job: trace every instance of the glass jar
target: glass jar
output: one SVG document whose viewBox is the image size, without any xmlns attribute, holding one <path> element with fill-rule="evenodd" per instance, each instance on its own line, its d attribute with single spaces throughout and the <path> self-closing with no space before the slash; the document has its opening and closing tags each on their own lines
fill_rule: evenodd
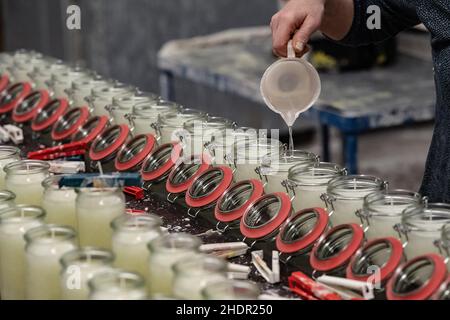
<svg viewBox="0 0 450 320">
<path fill-rule="evenodd" d="M 260 294 L 260 290 L 258 286 L 254 283 L 249 281 L 227 280 L 223 280 L 221 281 L 213 282 L 206 285 L 202 291 L 202 295 L 204 300 L 257 300 Z"/>
<path fill-rule="evenodd" d="M 123 145 L 118 152 L 115 158 L 115 169 L 118 171 L 139 171 L 143 162 L 148 155 L 157 147 L 155 137 L 151 134 L 145 134 L 136 136 Z"/>
<path fill-rule="evenodd" d="M 111 249 L 112 230 L 110 226 L 111 222 L 117 217 L 125 214 L 125 197 L 122 191 L 122 188 L 109 186 L 110 187 L 85 187 L 77 189 L 76 210 L 80 243 L 81 246 L 94 246 L 109 249 Z"/>
<path fill-rule="evenodd" d="M 4 168 L 7 164 L 20 160 L 20 149 L 14 146 L 0 145 L 0 189 L 4 189 L 5 187 L 5 177 L 6 173 L 4 170 Z"/>
<path fill-rule="evenodd" d="M 238 141 L 253 140 L 257 139 L 258 135 L 257 130 L 252 128 L 244 127 L 235 127 L 235 128 L 223 130 L 216 130 L 212 135 L 211 143 L 206 144 L 206 148 L 212 157 L 214 165 L 229 165 L 230 163 L 229 157 L 232 152 L 234 144 Z"/>
<path fill-rule="evenodd" d="M 176 113 L 169 113 L 158 118 L 157 133 L 159 140 L 160 144 L 168 143 L 172 141 L 179 141 L 178 133 L 182 132 L 184 123 L 190 120 L 195 120 L 204 121 L 206 118 L 206 114 L 200 111 L 193 109 L 180 109 L 182 110 Z"/>
<path fill-rule="evenodd" d="M 23 62 L 15 61 L 11 67 L 9 69 L 10 75 L 14 78 L 16 82 L 30 82 L 31 84 L 32 79 L 30 78 L 29 73 L 33 70 L 34 66 L 33 64 Z"/>
<path fill-rule="evenodd" d="M 183 156 L 177 163 L 174 168 L 170 172 L 166 182 L 167 198 L 168 202 L 174 203 L 178 197 L 184 194 L 189 188 L 195 179 L 211 167 L 211 160 L 208 155 L 204 154 L 199 155 L 194 155 L 189 157 Z"/>
<path fill-rule="evenodd" d="M 51 136 L 51 132 L 54 125 L 61 117 L 65 114 L 69 107 L 68 101 L 65 99 L 53 99 L 46 105 L 45 105 L 32 121 L 31 128 L 36 136 L 38 137 L 41 144 L 48 145 L 52 145 L 53 141 Z"/>
<path fill-rule="evenodd" d="M 433 300 L 450 300 L 450 275 L 447 279 L 441 286 L 438 290 L 433 296 Z"/>
<path fill-rule="evenodd" d="M 370 241 L 361 248 L 353 257 L 346 270 L 346 277 L 349 279 L 365 282 L 371 281 L 373 285 L 374 285 L 380 289 L 384 287 L 386 283 L 394 273 L 400 264 L 406 261 L 403 251 L 402 243 L 398 239 L 391 237 L 384 238 L 380 238 Z"/>
<path fill-rule="evenodd" d="M 50 90 L 49 85 L 53 73 L 61 73 L 66 71 L 70 68 L 61 60 L 55 60 L 57 61 L 49 62 L 45 63 L 39 66 L 35 66 L 31 72 L 29 73 L 29 77 L 36 87 L 37 90 Z"/>
<path fill-rule="evenodd" d="M 26 96 L 32 92 L 32 88 L 30 83 L 24 82 L 19 82 L 13 84 L 7 88 L 7 90 L 1 93 L 0 98 L 0 116 L 7 122 L 8 122 L 11 112 L 15 107 L 21 103 Z"/>
<path fill-rule="evenodd" d="M 439 242 L 438 240 L 436 244 L 440 250 L 441 253 L 446 259 L 447 266 L 450 273 L 450 223 L 447 223 L 442 227 L 441 238 Z"/>
<path fill-rule="evenodd" d="M 29 94 L 13 109 L 12 114 L 12 120 L 16 123 L 22 126 L 28 126 L 32 120 L 40 111 L 50 100 L 50 96 L 48 91 L 44 90 L 38 91 L 33 91 Z"/>
<path fill-rule="evenodd" d="M 288 172 L 288 178 L 285 184 L 289 192 L 292 193 L 292 203 L 295 210 L 302 210 L 308 208 L 324 207 L 324 203 L 321 198 L 322 194 L 326 193 L 328 182 L 334 178 L 339 176 L 346 175 L 346 169 L 342 168 L 338 164 L 323 162 L 319 162 L 311 166 L 306 167 L 302 164 L 292 166 Z"/>
<path fill-rule="evenodd" d="M 152 240 L 162 236 L 161 228 L 162 222 L 161 218 L 152 214 L 135 216 L 129 215 L 123 215 L 113 220 L 111 225 L 113 230 L 112 243 L 112 249 L 116 256 L 115 265 L 117 267 L 136 272 L 146 277 L 148 266 L 149 252 L 146 245 Z"/>
<path fill-rule="evenodd" d="M 72 135 L 76 133 L 84 124 L 88 119 L 90 115 L 88 107 L 69 108 L 54 124 L 51 131 L 51 137 L 54 142 L 59 143 L 65 143 L 70 141 Z"/>
<path fill-rule="evenodd" d="M 87 75 L 73 80 L 70 88 L 64 89 L 73 107 L 79 107 L 86 106 L 87 104 L 86 98 L 91 95 L 92 89 L 110 85 L 110 86 L 114 86 L 114 82 L 106 80 L 100 76 L 95 74 L 96 75 Z"/>
<path fill-rule="evenodd" d="M 46 222 L 52 224 L 68 225 L 77 230 L 77 221 L 75 205 L 76 195 L 75 189 L 70 187 L 64 186 L 60 187 L 60 181 L 65 176 L 60 175 L 56 176 L 51 176 L 47 178 L 41 183 L 44 188 L 44 192 L 42 202 L 42 208 L 46 210 Z"/>
<path fill-rule="evenodd" d="M 14 201 L 16 196 L 15 195 L 14 193 L 8 190 L 0 190 L 0 211 L 4 209 L 8 209 L 16 206 Z"/>
<path fill-rule="evenodd" d="M 364 231 L 358 224 L 341 224 L 331 229 L 321 236 L 319 240 L 315 243 L 310 256 L 310 264 L 313 269 L 313 277 L 315 277 L 318 272 L 330 275 L 343 276 L 352 257 L 364 243 Z"/>
<path fill-rule="evenodd" d="M 149 133 L 153 133 L 157 134 L 157 127 L 158 119 L 164 117 L 169 114 L 174 114 L 181 110 L 181 106 L 173 102 L 165 101 L 159 101 L 156 103 L 141 103 L 134 105 L 131 112 L 124 116 L 128 120 L 131 129 L 134 135 L 144 134 Z"/>
<path fill-rule="evenodd" d="M 148 262 L 148 277 L 147 275 L 149 294 L 154 297 L 163 296 L 169 297 L 172 296 L 173 290 L 173 282 L 174 274 L 172 268 L 176 263 L 190 257 L 194 254 L 198 253 L 201 242 L 199 238 L 185 233 L 171 233 L 155 239 L 148 244 L 148 248 L 150 252 L 150 256 Z"/>
<path fill-rule="evenodd" d="M 219 232 L 224 232 L 229 229 L 238 229 L 239 227 L 241 218 L 254 201 L 261 197 L 264 193 L 264 188 L 262 183 L 260 180 L 252 179 L 250 180 L 245 180 L 237 183 L 229 187 L 218 200 L 215 207 L 214 213 L 217 221 L 216 228 Z"/>
<path fill-rule="evenodd" d="M 42 185 L 42 181 L 49 176 L 49 170 L 50 166 L 46 161 L 32 160 L 21 160 L 12 162 L 5 166 L 4 170 L 6 173 L 6 188 L 16 194 L 16 204 L 27 204 L 40 206 L 42 204 L 42 200 L 44 189 Z"/>
<path fill-rule="evenodd" d="M 288 177 L 289 169 L 294 166 L 298 167 L 307 168 L 313 166 L 318 162 L 318 156 L 310 152 L 298 150 L 294 150 L 282 155 L 278 159 L 272 158 L 268 162 L 260 164 L 262 165 L 256 169 L 258 174 L 260 175 L 260 179 L 265 183 L 265 189 L 267 193 L 280 192 L 286 192 L 286 183 L 284 182 Z"/>
<path fill-rule="evenodd" d="M 260 177 L 256 169 L 261 166 L 263 162 L 277 161 L 281 155 L 285 154 L 285 146 L 280 141 L 266 138 L 260 138 L 252 140 L 246 140 L 236 141 L 233 147 L 232 155 L 229 157 L 231 161 L 231 165 L 235 170 L 234 174 L 236 181 L 239 181 L 251 179 L 259 179 Z"/>
<path fill-rule="evenodd" d="M 90 96 L 86 97 L 86 101 L 87 101 L 94 115 L 99 116 L 103 115 L 108 116 L 108 112 L 105 107 L 112 104 L 113 100 L 113 97 L 122 94 L 131 93 L 136 92 L 137 89 L 134 87 L 119 83 L 115 83 L 114 85 L 109 84 L 96 87 L 92 88 Z"/>
<path fill-rule="evenodd" d="M 418 256 L 401 265 L 396 271 L 393 277 L 388 282 L 386 290 L 386 295 L 388 300 L 426 300 L 431 298 L 436 291 L 438 291 L 442 283 L 446 280 L 447 274 L 445 263 L 442 257 L 436 254 L 428 254 L 426 255 Z"/>
<path fill-rule="evenodd" d="M 217 131 L 223 131 L 227 129 L 231 129 L 235 125 L 229 120 L 224 118 L 216 117 L 208 117 L 204 120 L 194 119 L 185 122 L 183 126 L 185 131 L 180 132 L 179 138 L 183 143 L 186 154 L 199 154 L 203 152 L 205 148 L 205 145 L 211 143 L 212 135 Z"/>
<path fill-rule="evenodd" d="M 441 232 L 444 225 L 450 222 L 450 204 L 432 203 L 426 203 L 424 205 L 409 207 L 403 211 L 402 216 L 401 223 L 395 226 L 396 229 L 399 233 L 400 238 L 404 239 L 405 254 L 409 260 L 419 255 L 430 253 L 439 253 L 439 249 L 436 245 L 439 241 L 441 237 Z"/>
<path fill-rule="evenodd" d="M 286 261 L 289 261 L 292 257 L 309 253 L 313 246 L 326 231 L 330 229 L 329 217 L 326 211 L 321 208 L 308 208 L 292 214 L 281 227 L 276 239 L 276 247 L 282 254 L 287 255 Z"/>
<path fill-rule="evenodd" d="M 91 300 L 147 300 L 147 295 L 144 278 L 138 274 L 118 269 L 113 269 L 113 270 L 97 273 L 89 282 L 90 293 L 89 298 Z"/>
<path fill-rule="evenodd" d="M 7 300 L 13 299 L 16 300 L 21 300 L 25 299 L 25 243 L 24 234 L 29 230 L 44 224 L 45 211 L 41 208 L 33 206 L 23 205 L 17 205 L 16 207 L 6 208 L 0 211 L 0 290 L 2 299 Z"/>
<path fill-rule="evenodd" d="M 112 264 L 114 260 L 114 254 L 110 251 L 92 247 L 84 247 L 75 249 L 66 253 L 61 257 L 60 262 L 62 268 L 60 285 L 61 287 L 61 299 L 66 300 L 87 300 L 89 295 L 88 282 L 91 279 L 98 273 L 112 269 Z"/>
<path fill-rule="evenodd" d="M 227 277 L 226 272 L 227 268 L 225 260 L 212 256 L 201 254 L 203 255 L 195 255 L 185 260 L 178 261 L 173 267 L 173 270 L 175 274 L 173 282 L 173 294 L 175 298 L 179 299 L 194 300 L 198 300 L 202 299 L 201 292 L 206 285 L 216 281 L 225 280 Z"/>
<path fill-rule="evenodd" d="M 386 189 L 387 183 L 384 181 L 376 177 L 364 175 L 350 175 L 346 176 L 339 176 L 329 181 L 326 194 L 322 195 L 329 212 L 331 221 L 334 226 L 347 223 L 359 223 L 360 219 L 356 214 L 357 210 L 360 210 L 363 206 L 365 196 L 376 191 L 382 191 Z"/>
<path fill-rule="evenodd" d="M 156 95 L 151 93 L 143 92 L 137 92 L 135 93 L 123 93 L 117 96 L 113 97 L 112 104 L 106 107 L 112 119 L 114 124 L 129 124 L 125 116 L 125 115 L 130 113 L 134 105 L 141 103 L 148 104 L 152 104 L 156 103 L 161 98 Z"/>
<path fill-rule="evenodd" d="M 229 187 L 233 181 L 233 177 L 232 170 L 227 166 L 216 166 L 207 170 L 198 176 L 192 183 L 188 189 L 185 196 L 185 201 L 189 208 L 187 213 L 191 218 L 196 218 L 200 211 L 213 207 L 221 196 Z"/>
<path fill-rule="evenodd" d="M 69 97 L 66 91 L 72 87 L 72 82 L 77 79 L 79 79 L 83 77 L 90 76 L 90 72 L 83 68 L 75 66 L 77 67 L 70 68 L 61 72 L 53 73 L 50 80 L 48 84 L 49 88 L 55 93 L 55 97 L 69 99 Z"/>
<path fill-rule="evenodd" d="M 109 119 L 105 116 L 93 116 L 87 120 L 71 138 L 71 142 L 85 142 L 88 146 L 109 126 Z"/>
<path fill-rule="evenodd" d="M 44 225 L 31 229 L 26 232 L 24 237 L 26 241 L 26 300 L 57 300 L 61 298 L 60 278 L 61 268 L 59 261 L 64 254 L 76 248 L 78 243 L 76 236 L 76 231 L 69 226 L 53 225 Z"/>
<path fill-rule="evenodd" d="M 270 242 L 274 241 L 280 229 L 280 227 L 288 218 L 292 213 L 292 208 L 290 200 L 287 194 L 279 192 L 281 193 L 274 193 L 262 196 L 255 201 L 253 203 L 244 214 L 240 223 L 240 229 L 241 233 L 247 239 L 253 240 L 252 246 L 257 241 L 265 241 Z"/>
<path fill-rule="evenodd" d="M 377 192 L 367 195 L 364 200 L 364 204 L 362 209 L 357 211 L 357 215 L 361 218 L 361 222 L 365 225 L 366 238 L 370 239 L 384 237 L 398 237 L 398 232 L 393 228 L 396 224 L 401 223 L 402 215 L 403 211 L 410 206 L 419 206 L 424 200 L 420 194 L 411 191 L 403 190 L 386 190 L 381 192 Z"/>
</svg>

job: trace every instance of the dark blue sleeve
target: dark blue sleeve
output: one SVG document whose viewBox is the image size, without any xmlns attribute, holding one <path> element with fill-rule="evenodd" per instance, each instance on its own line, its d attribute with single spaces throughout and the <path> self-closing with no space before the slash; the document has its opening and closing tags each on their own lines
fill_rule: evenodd
<svg viewBox="0 0 450 320">
<path fill-rule="evenodd" d="M 345 37 L 340 43 L 354 46 L 363 45 L 380 42 L 389 38 L 404 30 L 414 26 L 420 23 L 419 19 L 416 12 L 415 6 L 411 3 L 415 1 L 407 0 L 354 0 L 355 11 L 354 12 L 354 18 L 351 29 Z M 370 30 L 367 26 L 367 20 L 372 14 L 367 13 L 367 9 L 373 5 L 380 7 L 381 20 L 380 29 L 376 29 Z"/>
</svg>

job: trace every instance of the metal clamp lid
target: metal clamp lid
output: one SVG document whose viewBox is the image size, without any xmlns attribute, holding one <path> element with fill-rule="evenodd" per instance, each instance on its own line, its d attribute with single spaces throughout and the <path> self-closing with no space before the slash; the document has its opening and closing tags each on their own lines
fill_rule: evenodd
<svg viewBox="0 0 450 320">
<path fill-rule="evenodd" d="M 115 152 L 119 150 L 129 137 L 130 131 L 128 125 L 115 125 L 103 131 L 101 135 L 96 138 L 92 144 L 89 151 L 89 156 L 91 160 L 95 161 L 99 161 L 106 158 L 111 155 Z"/>
<path fill-rule="evenodd" d="M 392 278 L 388 281 L 387 286 L 386 295 L 388 300 L 424 300 L 428 299 L 436 292 L 447 277 L 447 268 L 444 260 L 440 255 L 434 254 L 428 254 L 426 255 L 419 256 L 405 263 L 398 268 Z"/>
<path fill-rule="evenodd" d="M 43 131 L 49 128 L 65 113 L 69 106 L 69 102 L 63 98 L 61 99 L 54 99 L 47 103 L 39 112 L 33 119 L 31 127 L 33 131 L 39 131 L 37 132 Z"/>
<path fill-rule="evenodd" d="M 323 235 L 314 246 L 310 258 L 310 264 L 316 271 L 327 272 L 337 269 L 346 265 L 358 249 L 362 246 L 364 239 L 364 231 L 358 224 L 342 224 L 331 229 Z"/>
<path fill-rule="evenodd" d="M 120 150 L 115 160 L 115 166 L 118 171 L 126 171 L 131 169 L 135 167 L 141 163 L 155 147 L 156 141 L 155 137 L 151 134 L 143 134 L 135 137 L 128 142 L 123 145 Z"/>
<path fill-rule="evenodd" d="M 79 107 L 70 109 L 53 125 L 51 135 L 52 139 L 56 141 L 67 139 L 72 135 L 77 132 L 82 125 L 86 122 L 89 117 L 89 109 L 86 107 Z"/>
<path fill-rule="evenodd" d="M 241 219 L 240 228 L 241 233 L 246 237 L 254 239 L 258 239 L 266 237 L 278 229 L 289 216 L 292 210 L 292 205 L 289 197 L 286 193 L 280 192 L 274 193 L 262 196 L 252 203 L 246 211 Z"/>
<path fill-rule="evenodd" d="M 27 95 L 13 110 L 12 114 L 12 118 L 15 122 L 20 123 L 26 122 L 32 120 L 41 109 L 48 103 L 50 99 L 50 93 L 46 90 L 40 90 L 38 91 L 34 91 Z"/>
<path fill-rule="evenodd" d="M 81 126 L 77 132 L 73 134 L 72 138 L 72 142 L 83 142 L 87 144 L 91 143 L 91 142 L 105 130 L 109 123 L 109 120 L 107 116 L 93 116 Z"/>
<path fill-rule="evenodd" d="M 227 223 L 238 220 L 242 217 L 252 203 L 264 194 L 264 189 L 263 184 L 260 180 L 254 179 L 250 179 L 239 182 L 228 188 L 218 200 L 215 207 L 215 217 L 218 221 Z"/>
<path fill-rule="evenodd" d="M 314 244 L 327 229 L 329 225 L 329 217 L 327 212 L 322 208 L 308 208 L 300 211 L 291 216 L 283 225 L 276 239 L 276 245 L 279 251 L 285 253 L 291 253 L 300 252 L 309 248 Z"/>
<path fill-rule="evenodd" d="M 17 105 L 21 103 L 24 98 L 32 91 L 32 87 L 30 83 L 26 82 L 22 82 L 14 84 L 0 94 L 0 114 L 10 113 Z"/>
<path fill-rule="evenodd" d="M 165 176 L 174 166 L 182 154 L 182 148 L 181 144 L 176 142 L 171 143 L 163 144 L 151 152 L 144 161 L 141 168 L 141 176 L 145 182 L 150 182 L 159 180 Z"/>
</svg>

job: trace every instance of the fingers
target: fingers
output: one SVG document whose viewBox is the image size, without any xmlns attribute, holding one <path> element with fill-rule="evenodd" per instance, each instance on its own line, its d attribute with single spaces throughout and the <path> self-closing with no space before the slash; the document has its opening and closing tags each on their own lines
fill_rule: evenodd
<svg viewBox="0 0 450 320">
<path fill-rule="evenodd" d="M 315 19 L 309 16 L 304 20 L 304 21 L 299 30 L 297 30 L 292 39 L 293 41 L 294 50 L 296 51 L 296 54 L 301 56 L 307 52 L 307 44 L 312 34 L 319 29 L 320 23 Z"/>
<path fill-rule="evenodd" d="M 274 16 L 271 23 L 272 31 L 273 50 L 276 55 L 283 57 L 287 57 L 287 45 L 293 34 L 297 28 L 298 24 L 303 21 L 296 19 L 293 15 L 284 13 L 279 13 Z"/>
</svg>

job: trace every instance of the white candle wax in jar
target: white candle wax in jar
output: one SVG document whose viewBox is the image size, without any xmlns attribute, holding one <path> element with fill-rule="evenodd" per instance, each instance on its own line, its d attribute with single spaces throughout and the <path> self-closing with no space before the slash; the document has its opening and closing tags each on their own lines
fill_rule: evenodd
<svg viewBox="0 0 450 320">
<path fill-rule="evenodd" d="M 290 190 L 293 194 L 292 204 L 296 212 L 304 209 L 319 207 L 317 208 L 325 207 L 325 204 L 321 198 L 322 194 L 326 193 L 328 182 L 334 178 L 345 174 L 345 170 L 333 163 L 320 162 L 312 166 L 306 167 L 302 164 L 294 166 L 289 169 L 287 183 Z"/>
<path fill-rule="evenodd" d="M 125 213 L 125 198 L 121 188 L 115 187 L 109 188 L 83 188 L 77 189 L 76 209 L 78 225 L 79 238 L 81 246 L 94 246 L 109 249 L 111 249 L 112 230 L 110 226 L 111 222 L 117 217 Z"/>
<path fill-rule="evenodd" d="M 103 116 L 101 115 L 109 116 L 109 112 L 107 111 L 106 107 L 112 104 L 114 96 L 121 94 L 132 93 L 136 91 L 136 88 L 122 84 L 117 83 L 113 85 L 108 84 L 97 87 L 92 88 L 91 95 L 86 98 L 90 106 L 93 111 L 93 115 L 98 116 Z"/>
<path fill-rule="evenodd" d="M 46 223 L 66 225 L 70 226 L 77 230 L 77 221 L 75 205 L 75 201 L 77 195 L 74 188 L 64 186 L 60 188 L 59 183 L 63 176 L 52 176 L 45 179 L 42 183 L 44 190 L 42 205 L 46 212 Z"/>
<path fill-rule="evenodd" d="M 158 101 L 154 103 L 139 103 L 135 105 L 132 109 L 131 114 L 126 115 L 134 135 L 145 134 L 151 133 L 158 137 L 159 132 L 154 131 L 159 119 L 173 113 L 176 114 L 180 110 L 181 106 L 175 103 L 167 101 Z"/>
<path fill-rule="evenodd" d="M 172 141 L 179 141 L 179 135 L 177 134 L 184 132 L 183 126 L 185 122 L 192 120 L 205 121 L 205 114 L 197 110 L 191 109 L 183 109 L 176 113 L 172 113 L 159 117 L 158 122 L 158 134 L 160 146 L 162 144 L 170 143 Z"/>
<path fill-rule="evenodd" d="M 284 152 L 284 146 L 280 141 L 266 138 L 257 138 L 259 139 L 238 141 L 234 144 L 232 154 L 232 160 L 236 168 L 234 175 L 236 181 L 241 181 L 251 179 L 261 179 L 256 169 L 261 166 L 263 162 L 272 161 L 276 161 Z"/>
<path fill-rule="evenodd" d="M 420 255 L 431 253 L 440 253 L 439 247 L 437 245 L 441 237 L 443 228 L 446 223 L 450 223 L 450 204 L 430 203 L 419 206 L 415 206 L 405 209 L 402 215 L 402 220 L 401 225 L 396 227 L 401 231 L 402 238 L 406 244 L 404 251 L 407 258 L 409 260 Z"/>
<path fill-rule="evenodd" d="M 370 239 L 386 237 L 399 237 L 398 232 L 393 228 L 396 224 L 401 223 L 402 213 L 405 209 L 411 206 L 419 206 L 422 200 L 421 196 L 417 193 L 411 191 L 399 190 L 387 190 L 382 192 L 376 192 L 365 197 L 363 207 L 360 214 L 364 222 L 364 225 L 367 226 L 366 237 Z"/>
<path fill-rule="evenodd" d="M 201 241 L 197 237 L 182 233 L 177 234 L 168 234 L 155 239 L 148 244 L 148 246 L 150 253 L 147 278 L 148 282 L 148 287 L 150 295 L 154 297 L 162 296 L 169 297 L 172 295 L 173 281 L 174 273 L 171 267 L 179 261 L 189 258 L 189 257 L 198 252 Z"/>
<path fill-rule="evenodd" d="M 93 88 L 98 88 L 98 87 L 110 84 L 99 75 L 89 75 L 73 80 L 71 88 L 66 91 L 74 107 L 79 107 L 86 106 L 87 102 L 85 98 L 90 96 Z M 110 85 L 113 86 L 112 82 Z"/>
<path fill-rule="evenodd" d="M 260 294 L 260 291 L 258 287 L 255 283 L 248 281 L 241 281 L 228 279 L 226 280 L 216 281 L 208 284 L 204 287 L 202 291 L 202 295 L 203 299 L 208 300 L 257 300 Z"/>
<path fill-rule="evenodd" d="M 48 177 L 50 165 L 46 161 L 32 160 L 20 160 L 7 164 L 4 169 L 6 173 L 6 189 L 10 190 L 16 194 L 16 204 L 27 204 L 41 206 L 44 189 L 41 182 Z"/>
<path fill-rule="evenodd" d="M 12 146 L 7 146 L 3 145 L 1 146 L 0 147 L 0 189 L 4 189 L 5 187 L 5 178 L 6 172 L 5 174 L 4 168 L 7 164 L 20 160 L 20 149 L 16 147 Z"/>
<path fill-rule="evenodd" d="M 327 189 L 327 194 L 326 198 L 328 199 L 327 207 L 330 212 L 330 220 L 333 226 L 336 226 L 341 224 L 354 223 L 360 224 L 361 222 L 360 218 L 355 213 L 363 207 L 364 197 L 371 193 L 384 190 L 386 183 L 380 179 L 375 177 L 363 175 L 350 175 L 348 176 L 340 176 L 333 179 L 329 182 Z"/>
<path fill-rule="evenodd" d="M 112 105 L 107 107 L 108 110 L 115 124 L 119 125 L 122 124 L 127 124 L 128 122 L 125 115 L 130 113 L 135 105 L 142 103 L 149 104 L 155 104 L 161 98 L 154 94 L 143 92 L 135 92 L 133 93 L 123 93 L 113 97 Z"/>
<path fill-rule="evenodd" d="M 144 277 L 139 274 L 118 269 L 111 269 L 113 270 L 97 273 L 89 282 L 90 293 L 89 298 L 91 300 L 147 300 L 147 295 Z"/>
<path fill-rule="evenodd" d="M 260 174 L 260 178 L 265 184 L 265 190 L 268 193 L 281 192 L 287 192 L 287 190 L 283 183 L 288 177 L 288 172 L 291 167 L 295 165 L 305 168 L 310 167 L 317 163 L 318 156 L 310 152 L 298 150 L 288 151 L 287 154 L 282 155 L 277 159 L 271 159 L 269 163 L 264 163 L 257 169 Z"/>
<path fill-rule="evenodd" d="M 112 263 L 114 259 L 114 256 L 112 252 L 98 248 L 92 247 L 85 247 L 83 248 L 75 249 L 64 254 L 60 260 L 63 270 L 61 274 L 61 298 L 64 300 L 84 300 L 88 299 L 89 295 L 88 281 L 94 277 L 98 273 L 112 269 Z"/>
<path fill-rule="evenodd" d="M 175 298 L 181 299 L 198 300 L 202 299 L 202 291 L 207 284 L 227 279 L 226 270 L 226 262 L 219 258 L 206 255 L 194 255 L 187 259 L 179 261 L 173 266 L 173 270 L 175 273 L 173 284 L 173 294 Z"/>
<path fill-rule="evenodd" d="M 0 211 L 0 291 L 2 299 L 9 299 L 20 300 L 25 299 L 25 243 L 24 234 L 29 230 L 44 224 L 43 220 L 45 215 L 44 210 L 38 207 L 23 205 L 18 206 Z"/>
<path fill-rule="evenodd" d="M 25 235 L 26 245 L 26 262 L 25 266 L 26 292 L 26 299 L 31 300 L 57 300 L 61 298 L 60 275 L 62 269 L 59 261 L 64 254 L 76 248 L 77 246 L 76 231 L 72 228 L 59 225 L 44 225 L 29 230 Z"/>
<path fill-rule="evenodd" d="M 113 233 L 112 240 L 112 248 L 116 258 L 114 264 L 116 267 L 139 273 L 145 277 L 147 274 L 149 254 L 147 244 L 152 240 L 162 235 L 161 227 L 162 221 L 157 215 L 141 215 L 137 216 L 129 215 L 122 215 L 112 222 Z"/>
</svg>

